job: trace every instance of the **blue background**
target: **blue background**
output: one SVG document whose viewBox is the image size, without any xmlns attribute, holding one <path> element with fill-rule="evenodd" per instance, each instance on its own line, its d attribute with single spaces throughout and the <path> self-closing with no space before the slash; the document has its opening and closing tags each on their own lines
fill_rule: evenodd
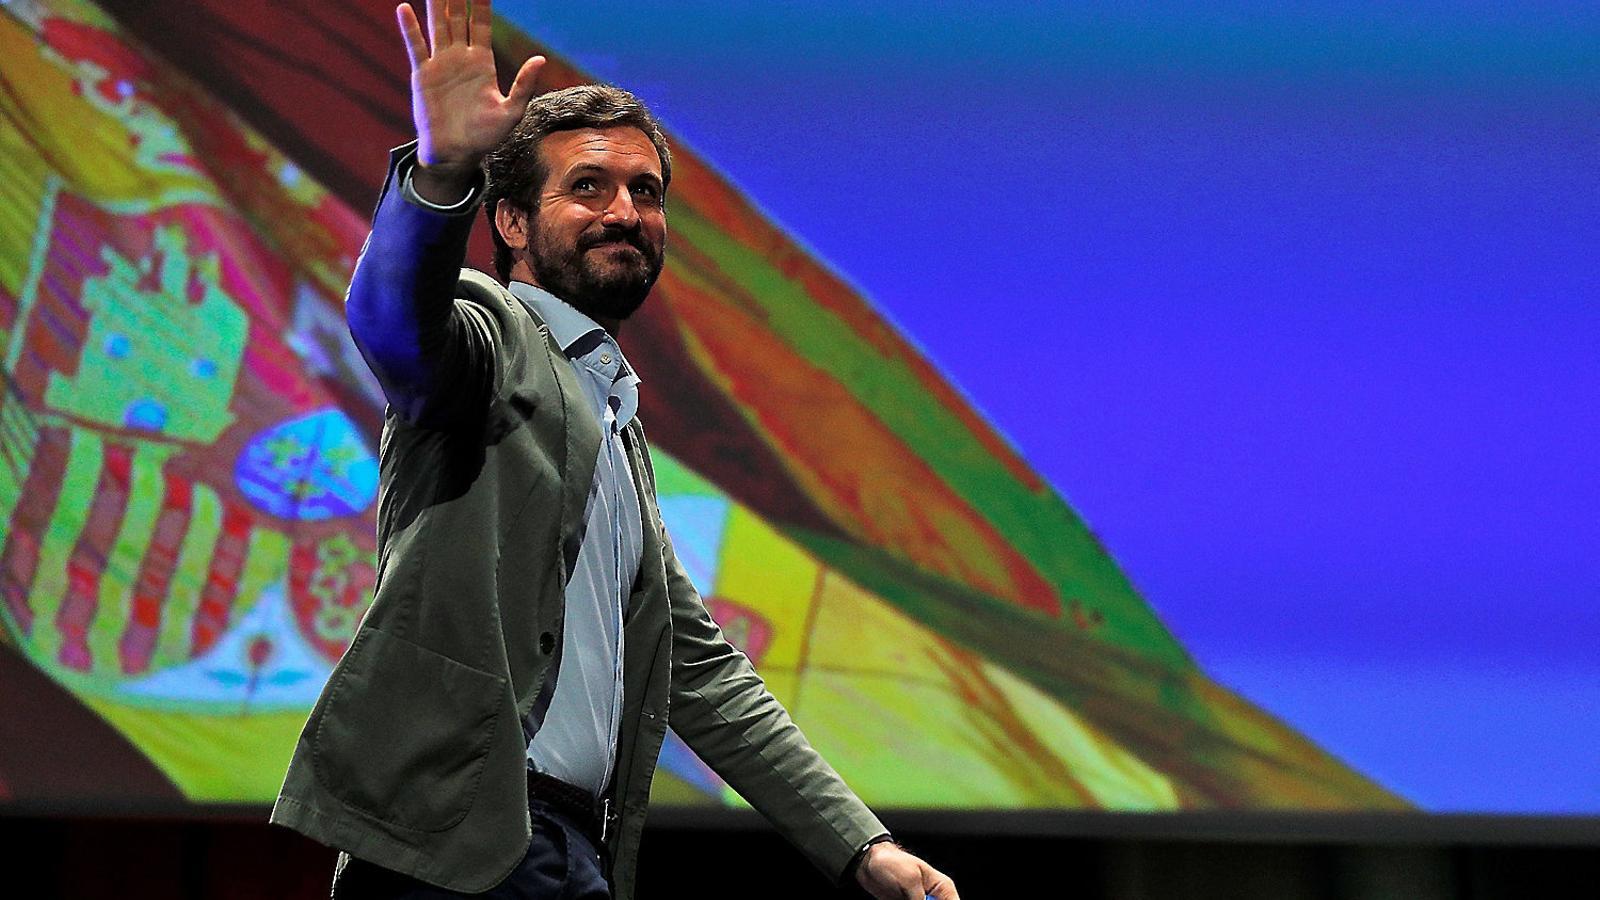
<svg viewBox="0 0 1600 900">
<path fill-rule="evenodd" d="M 498 4 L 501 13 L 594 74 L 640 93 L 669 127 L 894 319 L 1090 522 L 1166 622 L 1210 674 L 1289 721 L 1350 763 L 1430 811 L 1528 813 L 1600 812 L 1600 480 L 1596 472 L 1600 385 L 1600 9 L 1573 4 L 1509 11 L 1487 4 L 1345 4 L 717 3 L 663 2 Z"/>
</svg>

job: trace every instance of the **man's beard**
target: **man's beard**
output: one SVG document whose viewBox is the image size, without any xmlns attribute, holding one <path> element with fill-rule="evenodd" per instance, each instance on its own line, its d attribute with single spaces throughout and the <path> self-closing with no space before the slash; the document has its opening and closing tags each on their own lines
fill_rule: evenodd
<svg viewBox="0 0 1600 900">
<path fill-rule="evenodd" d="M 580 236 L 574 248 L 553 247 L 542 230 L 536 230 L 534 241 L 529 244 L 529 263 L 540 286 L 593 319 L 624 320 L 640 307 L 659 276 L 664 261 L 664 249 L 651 248 L 641 229 L 604 228 L 586 232 Z M 637 253 L 607 249 L 598 252 L 613 256 L 608 264 L 593 259 L 592 248 L 619 242 L 633 248 Z"/>
</svg>

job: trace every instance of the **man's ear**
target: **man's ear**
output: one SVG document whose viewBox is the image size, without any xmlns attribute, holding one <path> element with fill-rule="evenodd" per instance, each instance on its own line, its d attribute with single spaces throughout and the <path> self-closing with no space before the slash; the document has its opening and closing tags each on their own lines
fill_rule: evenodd
<svg viewBox="0 0 1600 900">
<path fill-rule="evenodd" d="M 494 216 L 495 225 L 506 245 L 514 250 L 521 250 L 527 247 L 529 239 L 529 217 L 527 211 L 503 198 L 496 204 Z"/>
</svg>

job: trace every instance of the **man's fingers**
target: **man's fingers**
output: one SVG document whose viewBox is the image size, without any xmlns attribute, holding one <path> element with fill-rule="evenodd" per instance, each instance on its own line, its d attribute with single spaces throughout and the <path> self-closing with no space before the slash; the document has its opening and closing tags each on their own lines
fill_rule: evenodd
<svg viewBox="0 0 1600 900">
<path fill-rule="evenodd" d="M 939 871 L 925 865 L 923 875 L 926 892 L 937 900 L 959 900 L 959 896 L 951 879 Z"/>
<path fill-rule="evenodd" d="M 468 11 L 467 0 L 445 0 L 446 20 L 449 26 L 451 39 L 453 43 L 465 44 L 469 42 Z"/>
<path fill-rule="evenodd" d="M 533 97 L 538 74 L 547 59 L 543 56 L 534 56 L 525 61 L 519 70 L 507 95 L 507 103 L 514 105 L 521 111 Z"/>
<path fill-rule="evenodd" d="M 469 43 L 474 46 L 488 47 L 492 45 L 492 12 L 490 0 L 471 0 L 469 36 Z"/>
<path fill-rule="evenodd" d="M 409 3 L 401 3 L 396 10 L 397 17 L 411 68 L 414 72 L 422 62 L 428 59 L 429 53 L 422 29 L 415 12 Z"/>
<path fill-rule="evenodd" d="M 449 0 L 426 0 L 426 8 L 428 24 L 428 33 L 429 41 L 434 53 L 439 53 L 442 47 L 449 44 L 450 38 L 449 26 L 446 13 Z"/>
</svg>

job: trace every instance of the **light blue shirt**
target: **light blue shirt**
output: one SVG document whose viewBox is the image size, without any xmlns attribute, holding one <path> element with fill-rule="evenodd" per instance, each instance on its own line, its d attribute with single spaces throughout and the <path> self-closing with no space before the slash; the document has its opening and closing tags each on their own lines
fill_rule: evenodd
<svg viewBox="0 0 1600 900">
<path fill-rule="evenodd" d="M 585 526 L 576 560 L 567 582 L 561 652 L 552 687 L 548 682 L 541 700 L 549 699 L 547 708 L 537 702 L 524 725 L 530 764 L 537 770 L 600 795 L 609 781 L 614 763 L 622 703 L 623 613 L 639 568 L 642 550 L 642 513 L 621 433 L 637 411 L 639 377 L 631 370 L 614 339 L 605 330 L 571 306 L 533 285 L 512 281 L 510 291 L 533 309 L 565 352 L 584 388 L 588 403 L 601 426 L 602 440 L 585 510 Z"/>
</svg>

